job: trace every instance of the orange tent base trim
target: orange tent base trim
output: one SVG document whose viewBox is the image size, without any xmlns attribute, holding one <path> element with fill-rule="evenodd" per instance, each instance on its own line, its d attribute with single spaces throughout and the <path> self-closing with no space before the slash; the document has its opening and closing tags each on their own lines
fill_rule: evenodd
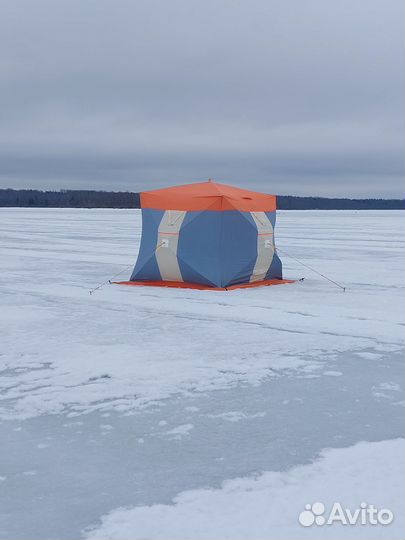
<svg viewBox="0 0 405 540">
<path fill-rule="evenodd" d="M 249 288 L 261 286 L 268 286 L 292 283 L 296 282 L 296 280 L 282 279 L 271 279 L 273 280 L 260 281 L 237 285 L 233 285 L 225 288 L 223 287 L 213 287 L 187 282 L 163 281 L 133 281 L 111 282 L 119 285 L 136 286 L 168 287 L 173 288 L 182 288 L 204 290 L 210 290 L 225 291 L 243 288 Z"/>
</svg>

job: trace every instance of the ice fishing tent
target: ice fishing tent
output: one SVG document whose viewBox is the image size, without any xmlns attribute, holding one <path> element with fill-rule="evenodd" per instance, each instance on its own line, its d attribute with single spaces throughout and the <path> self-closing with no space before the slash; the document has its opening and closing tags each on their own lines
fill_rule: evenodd
<svg viewBox="0 0 405 540">
<path fill-rule="evenodd" d="M 282 264 L 276 252 L 274 240 L 274 230 L 276 218 L 276 196 L 249 191 L 210 181 L 144 192 L 140 194 L 142 213 L 142 237 L 138 258 L 128 285 L 155 285 L 204 289 L 208 288 L 225 289 L 258 285 L 271 285 L 290 281 L 282 279 Z"/>
</svg>

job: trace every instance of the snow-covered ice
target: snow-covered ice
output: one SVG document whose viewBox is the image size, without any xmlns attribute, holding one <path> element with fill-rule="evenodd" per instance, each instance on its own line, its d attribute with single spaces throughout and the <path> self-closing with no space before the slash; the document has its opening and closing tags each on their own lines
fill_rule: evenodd
<svg viewBox="0 0 405 540">
<path fill-rule="evenodd" d="M 135 535 L 140 538 L 167 539 L 169 530 L 171 537 L 181 540 L 210 538 L 253 539 L 273 538 L 290 540 L 308 538 L 332 538 L 338 540 L 348 536 L 347 526 L 338 521 L 331 526 L 316 526 L 308 531 L 298 525 L 297 517 L 304 508 L 301 501 L 322 501 L 326 511 L 322 515 L 327 517 L 335 502 L 339 501 L 343 508 L 356 509 L 366 496 L 377 509 L 388 508 L 398 517 L 395 532 L 391 529 L 386 538 L 402 540 L 404 525 L 404 478 L 398 474 L 398 467 L 404 468 L 405 447 L 403 439 L 371 443 L 361 443 L 349 448 L 322 451 L 321 458 L 313 464 L 299 466 L 284 472 L 267 472 L 257 477 L 229 480 L 218 490 L 204 489 L 180 493 L 170 505 L 157 505 L 139 507 L 131 509 L 118 509 L 103 518 L 102 526 L 88 532 L 88 538 L 105 539 L 117 538 L 131 540 Z M 349 537 L 369 540 L 382 537 L 381 529 L 371 524 L 362 525 L 360 519 Z M 326 493 L 325 485 L 329 487 Z"/>
<path fill-rule="evenodd" d="M 260 537 L 276 538 L 285 533 L 308 539 L 310 532 L 297 524 L 297 512 L 316 495 L 327 503 L 332 495 L 346 501 L 352 491 L 368 502 L 388 506 L 402 496 L 392 477 L 403 474 L 403 464 L 397 458 L 403 434 L 403 212 L 292 211 L 278 213 L 277 243 L 280 248 L 348 287 L 345 293 L 282 254 L 285 277 L 306 279 L 291 285 L 222 292 L 107 285 L 90 296 L 88 290 L 123 270 L 118 279 L 128 278 L 140 241 L 140 213 L 136 210 L 0 209 L 1 315 L 0 372 L 0 437 L 2 444 L 0 467 L 0 538 L 70 538 L 93 534 L 115 538 L 172 538 L 184 533 L 187 538 Z M 228 518 L 244 501 L 230 494 L 240 484 L 250 493 L 242 518 L 259 520 L 257 510 L 267 508 L 261 523 L 251 529 Z M 391 525 L 377 528 L 380 538 L 402 537 L 403 525 L 398 516 Z M 385 451 L 387 458 L 380 471 L 387 481 L 379 499 L 372 478 Z M 276 522 L 277 499 L 293 501 L 282 523 Z M 348 527 L 343 531 L 347 538 L 362 538 L 360 529 Z M 357 492 L 349 481 L 354 469 L 359 478 Z M 221 516 L 210 511 L 221 504 L 229 514 Z M 343 462 L 342 482 L 332 467 Z M 197 524 L 192 530 L 182 525 L 181 517 Z M 292 493 L 287 486 L 293 480 L 299 484 Z M 149 520 L 157 529 L 147 529 Z"/>
</svg>

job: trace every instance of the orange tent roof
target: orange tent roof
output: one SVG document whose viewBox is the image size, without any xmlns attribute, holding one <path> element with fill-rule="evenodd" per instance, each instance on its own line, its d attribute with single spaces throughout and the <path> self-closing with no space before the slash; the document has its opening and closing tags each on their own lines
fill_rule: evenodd
<svg viewBox="0 0 405 540">
<path fill-rule="evenodd" d="M 274 211 L 276 208 L 276 196 L 250 191 L 219 183 L 209 180 L 208 182 L 204 182 L 171 187 L 157 190 L 142 192 L 140 195 L 141 207 L 146 208 L 168 210 L 176 210 L 197 211 L 202 210 L 219 211 L 238 210 L 247 212 L 254 211 Z"/>
</svg>

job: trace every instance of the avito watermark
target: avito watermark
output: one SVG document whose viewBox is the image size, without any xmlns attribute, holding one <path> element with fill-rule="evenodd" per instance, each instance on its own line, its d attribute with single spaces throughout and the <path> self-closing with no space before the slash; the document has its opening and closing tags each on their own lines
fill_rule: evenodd
<svg viewBox="0 0 405 540">
<path fill-rule="evenodd" d="M 394 515 L 392 511 L 386 508 L 378 509 L 374 505 L 363 502 L 358 507 L 353 510 L 342 506 L 338 501 L 334 503 L 329 513 L 326 513 L 325 505 L 321 502 L 305 505 L 305 510 L 300 513 L 298 517 L 299 523 L 305 527 L 309 527 L 315 524 L 316 526 L 331 525 L 338 522 L 342 525 L 389 525 L 394 520 Z"/>
</svg>

